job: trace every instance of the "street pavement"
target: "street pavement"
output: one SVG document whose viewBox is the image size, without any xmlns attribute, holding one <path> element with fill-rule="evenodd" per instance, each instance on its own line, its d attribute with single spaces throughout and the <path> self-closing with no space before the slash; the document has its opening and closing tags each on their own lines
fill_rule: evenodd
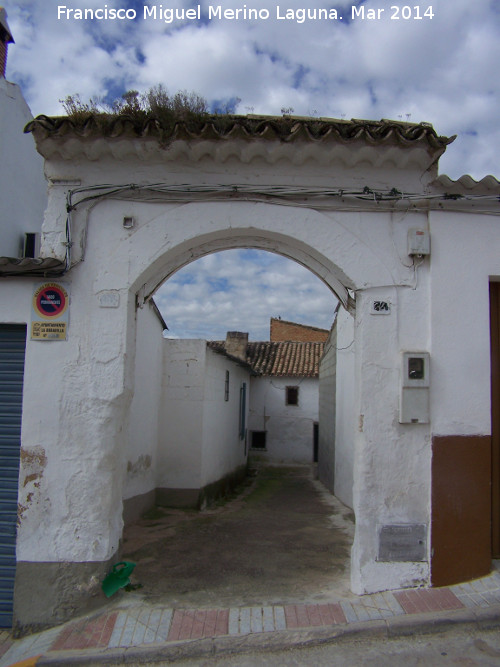
<svg viewBox="0 0 500 667">
<path fill-rule="evenodd" d="M 441 588 L 418 588 L 356 596 L 349 591 L 349 553 L 354 524 L 349 510 L 323 488 L 309 468 L 263 468 L 236 497 L 202 512 L 159 509 L 124 531 L 124 556 L 136 563 L 141 588 L 127 592 L 121 589 L 98 610 L 51 629 L 19 639 L 0 631 L 0 667 L 44 665 L 86 665 L 153 664 L 186 661 L 201 665 L 216 660 L 244 661 L 258 654 L 257 664 L 275 664 L 262 661 L 263 653 L 319 650 L 321 646 L 356 642 L 384 640 L 460 630 L 471 634 L 500 628 L 500 561 L 494 561 L 491 575 L 465 584 Z M 485 657 L 500 665 L 500 656 L 490 656 L 486 650 Z"/>
<path fill-rule="evenodd" d="M 471 629 L 487 630 L 500 627 L 500 564 L 497 560 L 493 571 L 489 576 L 464 584 L 442 588 L 422 588 L 380 593 L 326 604 L 296 604 L 234 607 L 217 609 L 191 609 L 169 608 L 144 602 L 122 592 L 104 610 L 15 641 L 5 634 L 0 639 L 0 667 L 7 667 L 16 664 L 43 666 L 142 664 L 241 654 L 250 651 L 266 651 L 318 646 L 331 641 L 341 641 L 347 638 L 393 638 L 444 631 L 465 626 Z"/>
</svg>

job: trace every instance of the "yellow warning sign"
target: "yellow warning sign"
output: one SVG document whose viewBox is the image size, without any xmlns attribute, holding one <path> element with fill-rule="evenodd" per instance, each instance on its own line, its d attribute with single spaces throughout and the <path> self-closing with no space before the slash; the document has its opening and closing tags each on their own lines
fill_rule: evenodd
<svg viewBox="0 0 500 667">
<path fill-rule="evenodd" d="M 67 322 L 40 322 L 36 321 L 32 322 L 31 333 L 31 340 L 66 340 L 66 333 Z"/>
</svg>

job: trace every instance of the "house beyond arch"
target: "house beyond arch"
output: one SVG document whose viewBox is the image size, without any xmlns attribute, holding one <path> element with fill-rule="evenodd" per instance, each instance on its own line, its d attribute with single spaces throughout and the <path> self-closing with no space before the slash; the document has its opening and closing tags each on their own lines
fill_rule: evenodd
<svg viewBox="0 0 500 667">
<path fill-rule="evenodd" d="M 99 603 L 99 580 L 119 554 L 124 504 L 131 499 L 145 507 L 171 470 L 162 456 L 161 401 L 182 401 L 182 384 L 165 383 L 165 369 L 177 359 L 166 354 L 160 324 L 149 301 L 160 283 L 184 265 L 205 254 L 226 248 L 252 247 L 275 251 L 302 263 L 324 281 L 343 302 L 323 358 L 325 405 L 334 406 L 320 423 L 320 464 L 325 482 L 355 512 L 356 524 L 351 563 L 352 590 L 356 593 L 460 581 L 486 573 L 491 565 L 491 485 L 498 485 L 498 472 L 492 476 L 492 414 L 499 410 L 490 401 L 490 299 L 487 284 L 500 278 L 499 182 L 489 176 L 478 183 L 466 177 L 454 182 L 437 174 L 438 159 L 451 141 L 424 123 L 247 116 L 210 117 L 162 129 L 154 119 L 92 116 L 80 119 L 40 117 L 27 125 L 44 160 L 50 195 L 43 225 L 40 257 L 23 264 L 25 275 L 5 278 L 0 299 L 5 324 L 28 324 L 24 373 L 15 614 L 19 626 L 53 623 L 67 618 L 69 612 Z M 25 273 L 48 263 L 58 275 L 29 279 Z M 186 358 L 175 372 L 194 373 L 197 366 Z M 221 469 L 211 460 L 206 480 L 215 482 Z M 11 272 L 17 258 L 1 258 L 0 271 Z M 244 448 L 239 448 L 234 470 L 245 463 Z M 236 438 L 246 439 L 240 418 Z M 493 515 L 494 531 L 500 522 L 498 513 Z"/>
</svg>

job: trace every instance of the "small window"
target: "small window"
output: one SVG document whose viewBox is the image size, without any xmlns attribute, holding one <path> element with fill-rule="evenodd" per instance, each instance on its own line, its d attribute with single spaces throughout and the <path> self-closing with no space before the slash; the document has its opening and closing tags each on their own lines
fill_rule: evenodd
<svg viewBox="0 0 500 667">
<path fill-rule="evenodd" d="M 225 375 L 225 385 L 224 400 L 227 401 L 229 400 L 229 372 L 230 371 L 226 370 Z"/>
<path fill-rule="evenodd" d="M 240 399 L 239 422 L 239 430 L 240 440 L 246 439 L 246 384 L 247 383 L 243 382 L 240 389 Z"/>
<path fill-rule="evenodd" d="M 258 450 L 266 450 L 266 431 L 251 431 L 251 448 Z"/>
<path fill-rule="evenodd" d="M 286 392 L 285 397 L 286 405 L 293 405 L 297 406 L 298 404 L 299 386 L 286 386 Z"/>
</svg>

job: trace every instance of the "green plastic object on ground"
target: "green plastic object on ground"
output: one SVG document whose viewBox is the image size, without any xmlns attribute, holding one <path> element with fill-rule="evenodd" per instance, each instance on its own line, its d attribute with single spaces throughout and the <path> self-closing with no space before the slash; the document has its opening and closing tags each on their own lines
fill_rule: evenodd
<svg viewBox="0 0 500 667">
<path fill-rule="evenodd" d="M 129 578 L 136 565 L 135 563 L 123 561 L 114 565 L 111 572 L 106 576 L 102 584 L 102 589 L 106 597 L 109 597 L 115 593 L 121 588 L 127 586 L 130 582 Z"/>
</svg>

